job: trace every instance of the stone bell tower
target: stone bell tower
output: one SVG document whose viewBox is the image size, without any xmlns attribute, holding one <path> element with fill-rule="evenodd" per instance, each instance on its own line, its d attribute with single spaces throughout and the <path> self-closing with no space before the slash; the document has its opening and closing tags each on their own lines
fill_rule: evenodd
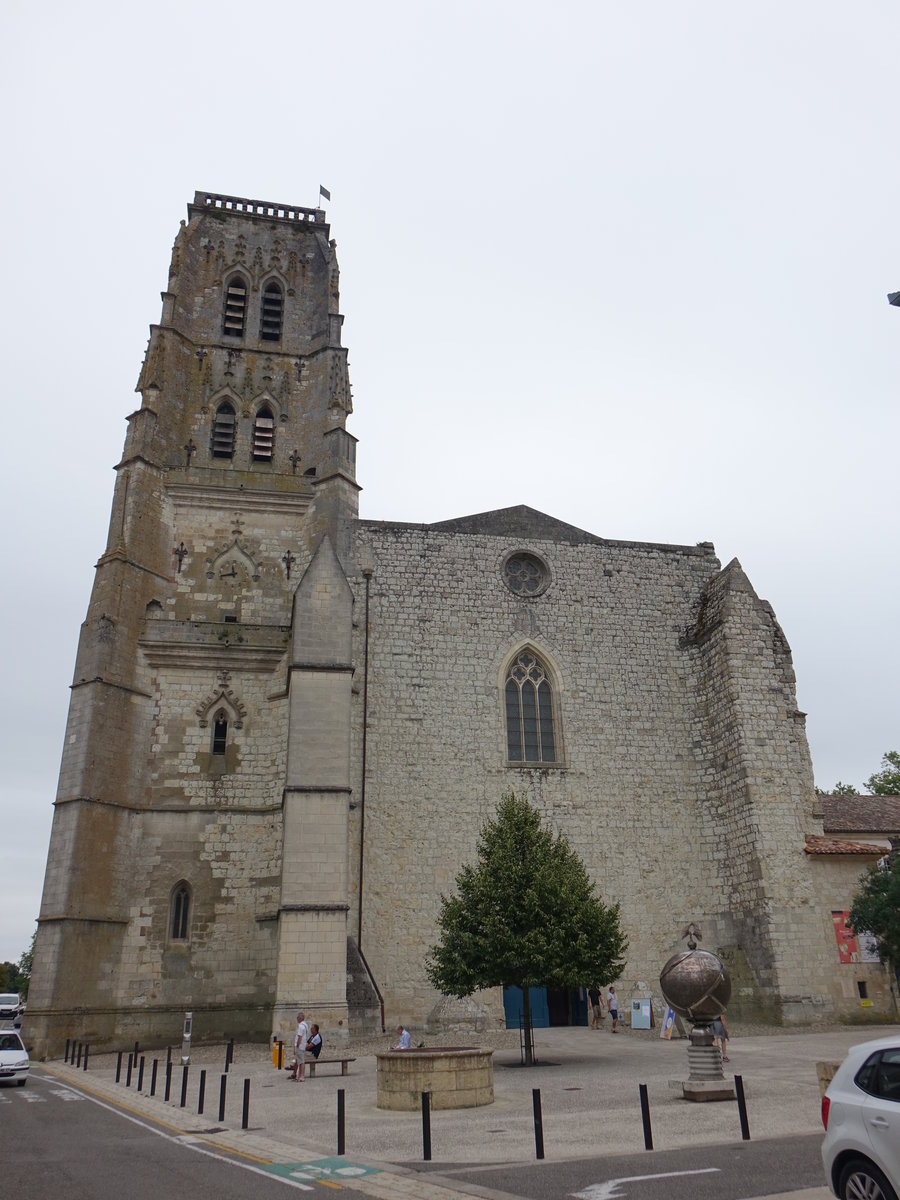
<svg viewBox="0 0 900 1200">
<path fill-rule="evenodd" d="M 196 1033 L 266 1036 L 302 1007 L 346 1029 L 347 847 L 352 601 L 345 575 L 357 509 L 354 439 L 344 428 L 351 406 L 346 351 L 342 346 L 338 263 L 323 211 L 197 192 L 175 240 L 159 325 L 153 325 L 116 479 L 109 530 L 79 644 L 48 859 L 29 1005 L 30 1033 L 46 1053 L 75 1035 L 97 1046 L 135 1036 L 147 1042 L 174 1037 L 185 1009 L 193 1009 Z"/>
</svg>

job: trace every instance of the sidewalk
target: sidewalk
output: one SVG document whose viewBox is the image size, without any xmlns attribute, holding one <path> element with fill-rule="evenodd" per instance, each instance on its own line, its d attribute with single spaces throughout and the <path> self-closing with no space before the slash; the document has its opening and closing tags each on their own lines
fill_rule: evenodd
<svg viewBox="0 0 900 1200">
<path fill-rule="evenodd" d="M 143 1116 L 265 1164 L 311 1163 L 336 1156 L 337 1090 L 344 1088 L 346 1110 L 346 1167 L 372 1165 L 384 1174 L 336 1177 L 344 1187 L 360 1186 L 373 1195 L 443 1200 L 485 1192 L 456 1181 L 446 1187 L 433 1176 L 407 1175 L 402 1166 L 422 1161 L 422 1115 L 382 1111 L 376 1107 L 376 1061 L 373 1054 L 361 1055 L 343 1078 L 337 1066 L 320 1066 L 317 1078 L 298 1085 L 274 1067 L 266 1045 L 240 1045 L 229 1073 L 225 1120 L 217 1122 L 224 1047 L 193 1048 L 185 1110 L 180 1108 L 182 1069 L 175 1053 L 170 1102 L 164 1103 L 165 1052 L 148 1052 L 143 1092 L 137 1093 L 135 1071 L 130 1089 L 114 1082 L 116 1055 L 91 1056 L 88 1073 L 57 1062 L 42 1065 L 59 1078 Z M 532 1088 L 541 1090 L 546 1161 L 643 1151 L 643 1139 L 638 1084 L 648 1084 L 654 1146 L 658 1150 L 742 1140 L 736 1102 L 691 1104 L 669 1082 L 687 1077 L 687 1041 L 664 1042 L 652 1033 L 565 1028 L 534 1031 L 538 1067 L 521 1069 L 517 1048 L 494 1051 L 495 1104 L 475 1109 L 432 1112 L 432 1162 L 439 1164 L 534 1162 Z M 730 1042 L 728 1072 L 743 1076 L 752 1139 L 821 1133 L 816 1061 L 841 1059 L 851 1045 L 880 1036 L 886 1030 L 872 1027 L 739 1038 Z M 243 1080 L 250 1079 L 249 1129 L 241 1130 Z M 154 1053 L 161 1058 L 156 1097 L 149 1097 L 150 1066 Z M 199 1074 L 207 1070 L 204 1116 L 197 1116 Z M 804 1200 L 823 1200 L 831 1194 L 824 1186 L 797 1193 Z"/>
</svg>

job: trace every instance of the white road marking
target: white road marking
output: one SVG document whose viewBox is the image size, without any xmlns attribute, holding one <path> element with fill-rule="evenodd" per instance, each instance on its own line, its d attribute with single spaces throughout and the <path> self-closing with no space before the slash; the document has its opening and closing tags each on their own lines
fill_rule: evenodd
<svg viewBox="0 0 900 1200">
<path fill-rule="evenodd" d="M 633 1182 L 720 1172 L 718 1168 L 701 1169 L 680 1171 L 624 1177 L 590 1185 L 584 1190 L 570 1194 L 578 1200 L 613 1200 L 624 1195 L 624 1192 L 616 1190 L 620 1185 Z"/>
<path fill-rule="evenodd" d="M 84 1097 L 80 1094 L 76 1093 L 67 1088 L 51 1088 L 51 1093 L 64 1101 L 81 1101 Z"/>
<path fill-rule="evenodd" d="M 263 1169 L 252 1164 L 243 1162 L 234 1157 L 224 1155 L 202 1146 L 192 1144 L 183 1140 L 183 1135 L 170 1133 L 138 1118 L 88 1093 L 77 1092 L 79 1096 L 116 1115 L 170 1142 L 180 1144 L 185 1148 L 214 1159 L 218 1161 L 282 1183 L 298 1190 L 313 1191 L 313 1187 Z M 43 1101 L 43 1097 L 37 1097 L 32 1094 L 26 1098 Z M 42 1083 L 52 1082 L 35 1075 L 32 1079 L 40 1079 Z"/>
</svg>

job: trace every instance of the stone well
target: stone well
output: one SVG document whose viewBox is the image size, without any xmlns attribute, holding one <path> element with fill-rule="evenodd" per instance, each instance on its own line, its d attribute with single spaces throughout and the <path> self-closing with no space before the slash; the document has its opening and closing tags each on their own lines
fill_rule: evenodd
<svg viewBox="0 0 900 1200">
<path fill-rule="evenodd" d="M 421 1093 L 430 1092 L 432 1109 L 466 1108 L 489 1104 L 494 1102 L 493 1071 L 493 1051 L 466 1047 L 437 1047 L 377 1053 L 377 1107 L 390 1110 L 413 1111 L 421 1108 Z"/>
</svg>

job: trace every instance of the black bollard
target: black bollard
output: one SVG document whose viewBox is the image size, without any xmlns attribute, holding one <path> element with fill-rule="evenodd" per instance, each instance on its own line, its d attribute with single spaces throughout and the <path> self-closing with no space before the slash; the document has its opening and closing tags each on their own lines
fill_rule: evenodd
<svg viewBox="0 0 900 1200">
<path fill-rule="evenodd" d="M 81 1064 L 82 1052 L 82 1043 L 78 1041 L 77 1046 L 77 1054 L 76 1069 L 80 1068 Z"/>
<path fill-rule="evenodd" d="M 228 1073 L 223 1073 L 221 1077 L 218 1117 L 220 1123 L 224 1121 L 225 1117 L 226 1093 Z"/>
<path fill-rule="evenodd" d="M 86 1044 L 84 1050 L 83 1070 L 87 1072 L 88 1066 L 89 1044 Z"/>
<path fill-rule="evenodd" d="M 243 1089 L 242 1127 L 243 1131 L 248 1128 L 249 1122 L 250 1085 L 250 1079 L 245 1077 Z"/>
<path fill-rule="evenodd" d="M 150 1091 L 150 1096 L 154 1097 L 156 1092 L 158 1060 L 154 1058 L 152 1065 Z"/>
<path fill-rule="evenodd" d="M 143 1085 L 145 1065 L 145 1056 L 140 1056 L 137 1086 L 138 1093 L 143 1090 Z"/>
<path fill-rule="evenodd" d="M 431 1139 L 430 1102 L 430 1093 L 424 1091 L 421 1096 L 422 1114 L 423 1148 L 423 1161 L 430 1161 L 432 1156 Z"/>
<path fill-rule="evenodd" d="M 126 1087 L 130 1088 L 131 1086 L 133 1066 L 133 1062 L 131 1053 L 129 1053 L 127 1062 L 126 1077 Z"/>
<path fill-rule="evenodd" d="M 181 1090 L 180 1107 L 183 1108 L 186 1106 L 186 1102 L 188 1081 L 189 1065 L 184 1063 L 183 1068 Z"/>
<path fill-rule="evenodd" d="M 747 1111 L 742 1076 L 736 1074 L 734 1077 L 739 1114 L 742 1137 L 743 1140 L 750 1140 L 750 1135 Z"/>
<path fill-rule="evenodd" d="M 649 1151 L 653 1149 L 653 1145 L 648 1092 L 647 1084 L 639 1084 L 639 1090 L 645 1149 Z"/>
<path fill-rule="evenodd" d="M 171 1059 L 172 1051 L 171 1046 L 168 1046 L 167 1049 L 167 1060 L 166 1058 L 167 1065 L 171 1063 Z"/>
<path fill-rule="evenodd" d="M 284 1068 L 284 1043 L 280 1039 L 278 1042 L 277 1065 L 279 1072 Z"/>
<path fill-rule="evenodd" d="M 134 1063 L 137 1064 L 139 1057 L 139 1044 L 136 1039 L 133 1049 L 133 1053 Z"/>
<path fill-rule="evenodd" d="M 541 1099 L 540 1089 L 532 1089 L 533 1101 L 534 1131 L 535 1137 L 536 1158 L 539 1160 L 544 1160 L 544 1150 Z"/>
<path fill-rule="evenodd" d="M 204 1111 L 205 1092 L 206 1080 L 206 1070 L 202 1069 L 200 1074 L 197 1115 L 202 1115 Z"/>
<path fill-rule="evenodd" d="M 115 1082 L 119 1083 L 121 1079 L 121 1073 L 123 1052 L 119 1051 L 117 1055 L 117 1061 Z"/>
<path fill-rule="evenodd" d="M 345 1090 L 342 1088 L 337 1090 L 337 1155 L 342 1157 L 345 1153 Z"/>
<path fill-rule="evenodd" d="M 171 1092 L 172 1062 L 167 1062 L 166 1067 L 164 1101 L 168 1103 L 170 1099 Z"/>
<path fill-rule="evenodd" d="M 64 1063 L 68 1063 L 69 1059 L 70 1045 L 70 1039 L 66 1038 L 65 1049 Z"/>
</svg>

